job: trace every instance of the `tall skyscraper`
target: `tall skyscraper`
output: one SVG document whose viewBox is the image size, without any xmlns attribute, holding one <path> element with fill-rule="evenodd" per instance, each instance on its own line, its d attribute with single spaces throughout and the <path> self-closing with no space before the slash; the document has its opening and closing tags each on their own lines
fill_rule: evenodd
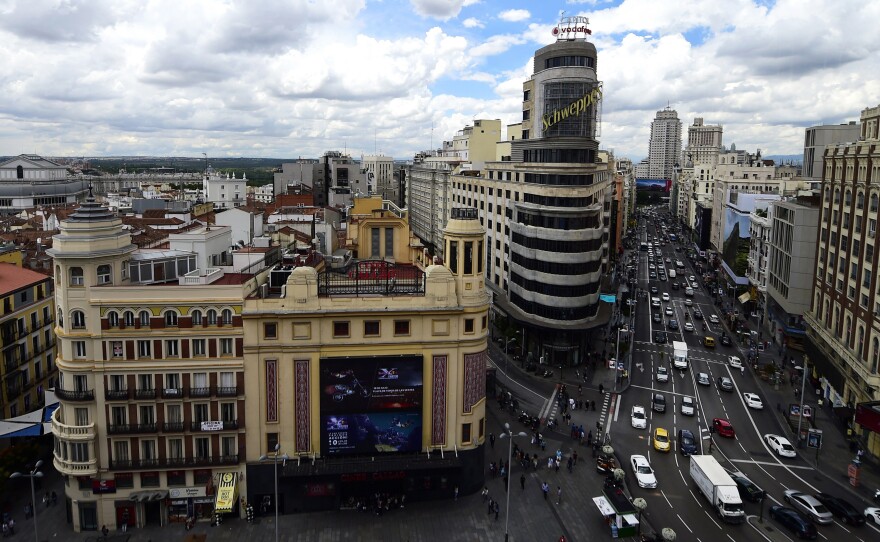
<svg viewBox="0 0 880 542">
<path fill-rule="evenodd" d="M 648 178 L 653 179 L 672 179 L 674 167 L 678 162 L 681 152 L 681 134 L 682 126 L 676 111 L 668 107 L 659 111 L 651 125 L 651 133 L 649 147 L 649 159 Z"/>
</svg>

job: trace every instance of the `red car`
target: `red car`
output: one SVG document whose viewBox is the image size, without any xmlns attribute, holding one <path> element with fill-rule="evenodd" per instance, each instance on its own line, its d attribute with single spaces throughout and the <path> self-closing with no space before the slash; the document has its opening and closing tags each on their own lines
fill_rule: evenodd
<svg viewBox="0 0 880 542">
<path fill-rule="evenodd" d="M 720 418 L 713 418 L 713 426 L 717 434 L 721 436 L 726 437 L 735 438 L 735 433 L 734 428 L 728 420 Z"/>
</svg>

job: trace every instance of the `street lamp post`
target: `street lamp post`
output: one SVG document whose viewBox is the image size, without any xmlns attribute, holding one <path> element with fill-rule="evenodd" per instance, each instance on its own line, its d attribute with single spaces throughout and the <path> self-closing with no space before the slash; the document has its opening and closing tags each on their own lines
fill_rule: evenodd
<svg viewBox="0 0 880 542">
<path fill-rule="evenodd" d="M 800 395 L 800 407 L 798 419 L 798 425 L 796 437 L 798 446 L 801 447 L 802 440 L 801 437 L 801 429 L 804 416 L 804 398 L 805 386 L 807 371 L 807 363 L 808 359 L 805 355 L 803 366 L 796 366 L 795 369 L 802 371 L 802 383 Z"/>
<path fill-rule="evenodd" d="M 632 503 L 634 508 L 638 511 L 638 521 L 639 523 L 637 536 L 641 537 L 641 517 L 642 513 L 647 507 L 647 503 L 645 499 L 640 497 L 633 499 Z"/>
<path fill-rule="evenodd" d="M 280 454 L 280 444 L 275 444 L 274 451 L 271 456 L 266 455 L 262 455 L 259 457 L 259 461 L 264 462 L 271 458 L 274 463 L 274 496 L 275 518 L 275 541 L 279 541 L 279 514 L 278 491 L 278 460 L 287 461 L 290 457 L 286 454 Z"/>
<path fill-rule="evenodd" d="M 512 447 L 513 439 L 517 437 L 524 437 L 528 436 L 525 432 L 521 432 L 514 434 L 511 429 L 509 423 L 504 423 L 505 431 L 498 436 L 501 438 L 505 438 L 509 439 L 508 464 L 511 464 L 512 454 Z M 510 493 L 510 482 L 512 475 L 512 468 L 509 468 L 507 474 L 507 481 L 505 523 L 505 542 L 508 542 L 509 538 L 509 515 Z"/>
<path fill-rule="evenodd" d="M 10 476 L 11 479 L 16 479 L 22 477 L 26 477 L 30 479 L 32 498 L 31 504 L 33 513 L 34 525 L 35 541 L 39 542 L 38 529 L 38 525 L 36 515 L 37 508 L 36 504 L 34 478 L 43 478 L 43 473 L 38 470 L 42 465 L 42 460 L 38 460 L 31 471 L 27 473 L 13 472 Z"/>
</svg>

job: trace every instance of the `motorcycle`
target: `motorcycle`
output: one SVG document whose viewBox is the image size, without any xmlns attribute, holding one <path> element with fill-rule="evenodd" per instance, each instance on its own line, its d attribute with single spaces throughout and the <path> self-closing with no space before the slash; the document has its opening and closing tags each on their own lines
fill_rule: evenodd
<svg viewBox="0 0 880 542">
<path fill-rule="evenodd" d="M 874 492 L 873 500 L 876 502 L 880 502 L 880 489 L 879 489 Z"/>
</svg>

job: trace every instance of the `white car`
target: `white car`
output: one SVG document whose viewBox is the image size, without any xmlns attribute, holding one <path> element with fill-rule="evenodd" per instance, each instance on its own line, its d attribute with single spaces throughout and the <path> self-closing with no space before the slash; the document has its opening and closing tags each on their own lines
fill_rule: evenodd
<svg viewBox="0 0 880 542">
<path fill-rule="evenodd" d="M 664 365 L 657 368 L 656 377 L 656 381 L 659 382 L 664 383 L 668 382 L 669 378 L 669 374 L 667 369 Z"/>
<path fill-rule="evenodd" d="M 670 297 L 668 293 L 664 292 L 661 296 L 663 302 L 668 302 L 670 301 Z"/>
<path fill-rule="evenodd" d="M 719 319 L 716 314 L 711 314 L 709 317 L 709 321 L 714 324 L 718 324 L 719 323 Z"/>
<path fill-rule="evenodd" d="M 694 275 L 690 275 L 688 278 L 688 279 L 691 283 L 695 283 L 696 280 Z"/>
<path fill-rule="evenodd" d="M 742 361 L 739 357 L 735 356 L 729 356 L 729 366 L 732 368 L 740 369 L 742 366 Z"/>
<path fill-rule="evenodd" d="M 829 524 L 833 522 L 833 516 L 826 506 L 821 503 L 813 496 L 794 490 L 786 490 L 784 493 L 784 500 L 790 504 L 796 509 L 806 515 L 816 523 L 823 524 Z"/>
<path fill-rule="evenodd" d="M 796 452 L 790 442 L 786 438 L 779 435 L 771 434 L 765 434 L 763 438 L 767 444 L 775 453 L 781 457 L 791 458 L 796 457 Z"/>
<path fill-rule="evenodd" d="M 759 410 L 763 409 L 763 404 L 759 396 L 753 393 L 745 392 L 747 393 L 743 393 L 743 397 L 747 406 L 751 408 Z"/>
<path fill-rule="evenodd" d="M 631 424 L 633 428 L 642 429 L 646 429 L 646 413 L 645 408 L 639 405 L 633 405 L 631 412 Z"/>
<path fill-rule="evenodd" d="M 654 472 L 645 456 L 641 455 L 631 455 L 631 463 L 633 472 L 636 477 L 639 487 L 646 488 L 657 488 L 657 481 Z"/>
<path fill-rule="evenodd" d="M 693 305 L 693 301 L 689 298 L 686 298 L 684 303 L 686 307 L 687 306 L 690 307 Z"/>
<path fill-rule="evenodd" d="M 682 399 L 681 408 L 681 414 L 687 416 L 693 416 L 695 412 L 694 403 L 694 399 L 688 396 L 684 396 Z"/>
<path fill-rule="evenodd" d="M 693 325 L 690 321 L 686 322 L 685 321 L 684 327 L 685 331 L 687 331 L 691 332 L 695 331 L 695 327 Z"/>
<path fill-rule="evenodd" d="M 661 303 L 660 304 L 660 299 L 656 297 L 652 297 L 651 300 L 651 306 L 654 307 L 659 307 Z"/>
<path fill-rule="evenodd" d="M 880 526 L 880 508 L 874 507 L 869 507 L 864 510 L 865 519 L 868 523 L 872 523 L 875 525 Z"/>
<path fill-rule="evenodd" d="M 671 307 L 669 306 L 667 306 L 664 311 L 667 316 L 673 316 L 673 311 Z"/>
<path fill-rule="evenodd" d="M 709 386 L 711 382 L 709 377 L 707 373 L 701 372 L 699 372 L 697 378 L 697 383 L 701 385 Z"/>
</svg>

